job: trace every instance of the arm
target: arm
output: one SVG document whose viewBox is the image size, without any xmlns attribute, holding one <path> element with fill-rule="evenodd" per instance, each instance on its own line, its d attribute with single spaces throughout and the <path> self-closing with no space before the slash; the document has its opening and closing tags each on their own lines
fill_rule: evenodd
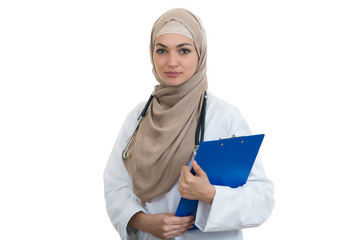
<svg viewBox="0 0 360 240">
<path fill-rule="evenodd" d="M 265 175 L 264 169 L 260 157 L 258 156 L 250 173 L 247 183 L 237 188 L 233 188 L 222 186 L 215 186 L 216 192 L 213 201 L 211 205 L 202 201 L 199 201 L 196 224 L 202 231 L 224 231 L 242 228 L 260 226 L 270 215 L 274 206 L 273 189 L 273 184 Z M 215 121 L 215 123 L 220 123 L 224 130 L 227 125 L 227 131 L 226 136 L 230 136 L 234 134 L 238 136 L 248 135 L 252 134 L 250 129 L 247 123 L 236 108 L 226 110 L 228 111 L 222 114 L 224 117 L 224 121 Z"/>
<path fill-rule="evenodd" d="M 121 239 L 125 240 L 129 239 L 132 235 L 136 235 L 136 230 L 128 226 L 128 222 L 134 214 L 141 211 L 146 212 L 142 205 L 137 201 L 132 189 L 131 180 L 123 164 L 121 154 L 128 138 L 136 127 L 137 121 L 137 117 L 141 110 L 143 104 L 139 104 L 127 117 L 121 129 L 114 146 L 104 172 L 104 186 L 106 205 L 107 212 L 112 223 L 120 235 Z"/>
<path fill-rule="evenodd" d="M 272 191 L 273 190 L 272 183 L 265 178 L 261 179 L 256 177 L 259 167 L 259 159 L 257 159 L 257 166 L 254 166 L 250 176 L 246 184 L 237 188 L 233 188 L 222 186 L 214 186 L 210 184 L 206 174 L 194 160 L 193 165 L 196 175 L 192 175 L 188 166 L 183 167 L 179 181 L 178 188 L 181 196 L 188 199 L 199 200 L 196 223 L 199 228 L 204 231 L 222 231 L 233 230 L 241 228 L 258 226 L 267 219 L 271 212 L 273 206 Z"/>
<path fill-rule="evenodd" d="M 273 184 L 261 173 L 262 167 L 259 156 L 254 165 L 246 184 L 237 188 L 232 188 L 224 186 L 215 186 L 216 192 L 212 204 L 201 201 L 199 201 L 196 224 L 202 231 L 224 231 L 242 228 L 259 226 L 261 224 L 270 216 L 274 205 L 273 192 Z"/>
<path fill-rule="evenodd" d="M 273 185 L 271 181 L 266 178 L 260 157 L 258 156 L 255 162 L 246 184 L 237 188 L 231 188 L 223 186 L 213 186 L 215 189 L 215 194 L 211 202 L 200 199 L 197 210 L 196 225 L 201 231 L 222 231 L 233 230 L 248 227 L 258 226 L 266 220 L 270 215 L 274 206 L 273 189 Z M 205 140 L 219 139 L 221 137 L 229 137 L 235 134 L 236 136 L 251 135 L 250 129 L 246 122 L 237 109 L 232 106 L 221 101 L 210 102 L 205 125 Z M 183 196 L 183 191 L 179 189 L 180 192 Z"/>
<path fill-rule="evenodd" d="M 162 239 L 166 239 L 181 235 L 194 225 L 193 216 L 183 217 L 175 217 L 174 214 L 148 214 L 146 209 L 142 206 L 133 192 L 131 180 L 123 163 L 121 155 L 122 151 L 125 146 L 128 136 L 130 136 L 136 127 L 137 119 L 142 107 L 141 103 L 135 110 L 131 112 L 125 121 L 114 146 L 105 170 L 104 175 L 106 205 L 108 214 L 114 226 L 119 233 L 122 239 L 127 240 L 137 236 L 137 229 L 149 233 Z"/>
</svg>

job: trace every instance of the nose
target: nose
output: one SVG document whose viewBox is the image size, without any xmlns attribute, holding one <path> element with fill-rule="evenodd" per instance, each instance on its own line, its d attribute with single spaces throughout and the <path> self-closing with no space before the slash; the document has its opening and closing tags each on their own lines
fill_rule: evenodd
<svg viewBox="0 0 360 240">
<path fill-rule="evenodd" d="M 177 54 L 175 53 L 170 53 L 169 56 L 168 62 L 168 66 L 172 68 L 177 67 L 179 65 L 178 58 Z"/>
</svg>

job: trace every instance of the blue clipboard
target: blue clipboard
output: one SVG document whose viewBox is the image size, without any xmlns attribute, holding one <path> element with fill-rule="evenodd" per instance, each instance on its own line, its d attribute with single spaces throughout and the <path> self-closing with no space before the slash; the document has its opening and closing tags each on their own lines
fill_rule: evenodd
<svg viewBox="0 0 360 240">
<path fill-rule="evenodd" d="M 214 185 L 228 186 L 234 188 L 241 186 L 246 183 L 251 170 L 263 140 L 264 134 L 255 135 L 227 138 L 218 140 L 201 142 L 196 155 L 195 159 L 200 166 L 206 173 L 211 184 Z M 175 216 L 187 216 L 192 215 L 196 218 L 196 215 L 198 200 L 192 200 L 181 198 Z M 192 168 L 191 170 L 194 175 L 195 173 Z"/>
</svg>

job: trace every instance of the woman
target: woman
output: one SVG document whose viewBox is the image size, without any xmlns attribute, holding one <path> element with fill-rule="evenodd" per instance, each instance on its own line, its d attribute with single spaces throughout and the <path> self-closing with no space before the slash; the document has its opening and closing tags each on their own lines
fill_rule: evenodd
<svg viewBox="0 0 360 240">
<path fill-rule="evenodd" d="M 270 216 L 274 204 L 273 195 L 273 185 L 265 176 L 260 158 L 256 159 L 247 183 L 241 187 L 235 188 L 211 185 L 206 174 L 193 159 L 196 132 L 203 107 L 205 112 L 204 140 L 212 140 L 237 135 L 250 135 L 251 133 L 246 122 L 237 109 L 210 93 L 206 93 L 207 87 L 206 65 L 207 47 L 205 32 L 199 19 L 190 12 L 183 9 L 173 9 L 162 15 L 154 24 L 151 35 L 150 51 L 154 76 L 159 83 L 152 94 L 153 98 L 149 103 L 145 116 L 140 121 L 138 118 L 144 107 L 144 103 L 139 104 L 127 117 L 115 144 L 104 173 L 106 203 L 110 219 L 123 240 L 130 239 L 242 239 L 241 228 L 258 226 Z M 192 216 L 178 217 L 173 216 L 181 197 L 199 200 L 196 219 Z M 196 175 L 190 174 L 190 165 L 194 168 Z M 199 230 L 188 230 L 195 224 Z M 127 139 L 134 133 L 127 148 Z"/>
</svg>

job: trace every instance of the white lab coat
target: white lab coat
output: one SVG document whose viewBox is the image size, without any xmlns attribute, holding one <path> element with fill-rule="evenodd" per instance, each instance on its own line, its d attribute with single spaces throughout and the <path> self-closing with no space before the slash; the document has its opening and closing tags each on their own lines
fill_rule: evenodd
<svg viewBox="0 0 360 240">
<path fill-rule="evenodd" d="M 242 228 L 260 226 L 270 215 L 274 206 L 273 189 L 273 183 L 266 178 L 261 160 L 257 157 L 247 182 L 243 186 L 236 188 L 221 186 L 215 186 L 216 192 L 212 205 L 199 201 L 195 225 L 201 230 L 192 230 L 175 239 L 220 239 L 225 240 L 242 239 Z M 128 138 L 133 132 L 137 124 L 137 119 L 145 104 L 141 103 L 128 115 L 117 138 L 104 173 L 105 194 L 107 211 L 112 222 L 122 240 L 135 239 L 158 239 L 148 234 L 126 226 L 135 213 L 141 211 L 151 214 L 175 212 L 180 198 L 176 182 L 170 191 L 154 199 L 143 207 L 133 191 L 131 180 L 123 164 L 121 154 Z M 212 94 L 208 93 L 206 113 L 204 140 L 215 140 L 223 137 L 250 135 L 251 132 L 245 120 L 237 109 Z M 189 160 L 189 167 L 193 159 Z"/>
</svg>

